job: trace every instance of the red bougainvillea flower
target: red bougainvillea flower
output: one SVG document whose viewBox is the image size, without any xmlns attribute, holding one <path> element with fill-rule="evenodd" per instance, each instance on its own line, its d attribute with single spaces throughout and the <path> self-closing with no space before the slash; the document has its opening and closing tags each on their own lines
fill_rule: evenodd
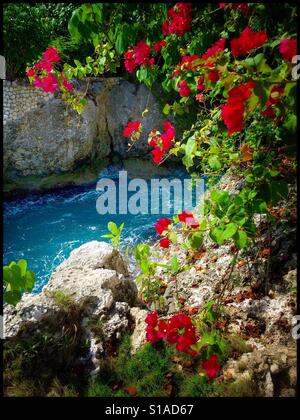
<svg viewBox="0 0 300 420">
<path fill-rule="evenodd" d="M 173 125 L 169 122 L 165 122 L 163 125 L 163 127 L 165 131 L 164 132 L 161 136 L 162 144 L 162 148 L 163 152 L 167 151 L 171 146 L 174 140 L 175 136 L 175 130 Z"/>
<path fill-rule="evenodd" d="M 166 338 L 167 338 L 167 341 L 171 344 L 175 344 L 177 341 L 179 336 L 178 335 L 177 329 L 172 329 L 169 327 Z"/>
<path fill-rule="evenodd" d="M 205 90 L 204 80 L 204 76 L 202 76 L 198 79 L 197 84 L 197 90 L 201 91 L 204 90 Z"/>
<path fill-rule="evenodd" d="M 205 371 L 209 379 L 214 379 L 217 375 L 221 367 L 220 366 L 218 362 L 218 356 L 216 355 L 211 355 L 211 356 L 207 361 L 203 361 L 201 365 L 202 367 Z"/>
<path fill-rule="evenodd" d="M 229 131 L 228 136 L 236 132 L 239 132 L 243 130 L 243 121 L 245 109 L 245 102 L 252 94 L 251 90 L 254 86 L 253 82 L 250 81 L 245 84 L 232 88 L 228 93 L 228 99 L 227 103 L 221 107 L 221 115 L 224 122 Z"/>
<path fill-rule="evenodd" d="M 223 9 L 226 7 L 228 7 L 239 10 L 240 11 L 244 14 L 248 14 L 250 10 L 248 3 L 219 3 L 219 7 Z"/>
<path fill-rule="evenodd" d="M 162 239 L 161 239 L 159 243 L 160 243 L 160 247 L 165 248 L 169 248 L 169 247 L 171 243 L 169 239 L 168 238 L 164 238 Z"/>
<path fill-rule="evenodd" d="M 276 119 L 276 115 L 274 111 L 271 107 L 268 107 L 267 109 L 261 112 L 261 113 L 263 116 L 272 118 L 274 120 Z"/>
<path fill-rule="evenodd" d="M 32 68 L 29 68 L 26 73 L 27 76 L 30 77 L 34 77 L 36 73 L 35 72 Z"/>
<path fill-rule="evenodd" d="M 164 122 L 163 125 L 164 131 L 160 136 L 160 133 L 155 130 L 152 131 L 149 136 L 148 143 L 151 146 L 155 147 L 151 152 L 153 156 L 153 162 L 157 164 L 160 163 L 165 152 L 169 150 L 175 138 L 175 130 L 173 125 L 169 122 Z"/>
<path fill-rule="evenodd" d="M 164 40 L 160 41 L 159 41 L 154 44 L 154 49 L 156 52 L 157 54 L 161 49 L 162 47 L 166 46 L 166 41 Z"/>
<path fill-rule="evenodd" d="M 189 211 L 184 210 L 181 214 L 178 215 L 179 220 L 181 223 L 185 223 L 186 225 L 191 227 L 194 228 L 198 227 L 199 225 L 195 219 L 192 213 L 187 212 Z"/>
<path fill-rule="evenodd" d="M 161 161 L 163 156 L 163 152 L 160 147 L 155 147 L 151 152 L 151 153 L 153 156 L 153 162 L 157 164 L 160 164 Z"/>
<path fill-rule="evenodd" d="M 192 3 L 176 3 L 175 6 L 168 11 L 168 20 L 165 21 L 162 26 L 162 31 L 164 35 L 170 34 L 175 34 L 179 36 L 183 36 L 187 32 L 190 30 L 190 26 L 191 20 L 190 14 L 192 10 Z"/>
<path fill-rule="evenodd" d="M 297 55 L 297 42 L 296 40 L 288 39 L 284 39 L 286 40 L 282 40 L 279 44 L 279 51 L 285 61 L 292 62 L 292 60 L 293 56 Z"/>
<path fill-rule="evenodd" d="M 123 130 L 123 135 L 126 139 L 127 138 L 134 132 L 139 130 L 141 126 L 141 125 L 140 121 L 136 121 L 130 122 L 130 120 L 127 124 L 127 125 Z"/>
<path fill-rule="evenodd" d="M 73 87 L 72 83 L 69 82 L 65 79 L 64 79 L 62 84 L 64 88 L 66 88 L 70 93 L 73 89 Z"/>
<path fill-rule="evenodd" d="M 40 62 L 40 67 L 43 71 L 44 70 L 49 73 L 50 72 L 53 70 L 53 66 L 51 62 L 44 59 L 43 58 Z"/>
<path fill-rule="evenodd" d="M 153 327 L 149 325 L 146 328 L 146 338 L 148 342 L 154 343 L 160 340 L 160 337 L 158 335 L 158 331 Z"/>
<path fill-rule="evenodd" d="M 52 93 L 59 88 L 58 81 L 58 79 L 51 74 L 48 75 L 48 76 L 43 79 L 43 88 L 45 92 Z"/>
<path fill-rule="evenodd" d="M 172 224 L 171 220 L 168 218 L 160 218 L 155 225 L 155 228 L 158 234 L 161 235 L 162 235 L 163 232 L 167 230 L 169 225 Z"/>
<path fill-rule="evenodd" d="M 180 96 L 185 97 L 190 95 L 191 90 L 186 81 L 186 80 L 181 81 L 183 82 L 178 83 L 179 92 Z"/>
<path fill-rule="evenodd" d="M 190 350 L 190 346 L 196 343 L 197 339 L 195 331 L 195 327 L 192 324 L 190 317 L 184 314 L 176 314 L 171 317 L 168 322 L 169 328 L 167 335 L 167 341 L 171 343 L 177 343 L 176 346 L 177 350 L 186 352 Z"/>
<path fill-rule="evenodd" d="M 168 122 L 164 122 L 163 125 L 163 130 L 165 131 L 170 130 L 174 130 L 174 126 L 171 124 L 173 123 L 171 123 L 167 121 Z"/>
<path fill-rule="evenodd" d="M 61 60 L 61 59 L 56 48 L 50 47 L 44 52 L 43 56 L 44 58 L 44 59 L 48 61 L 53 63 L 58 62 Z"/>
<path fill-rule="evenodd" d="M 151 52 L 151 47 L 147 43 L 143 41 L 139 41 L 134 48 L 135 62 L 136 65 L 140 65 L 144 63 L 149 57 Z"/>
<path fill-rule="evenodd" d="M 168 325 L 166 321 L 162 320 L 161 319 L 158 323 L 158 337 L 162 339 L 167 337 L 168 331 Z"/>
<path fill-rule="evenodd" d="M 226 40 L 223 38 L 219 39 L 221 40 L 216 41 L 216 43 L 205 52 L 201 57 L 204 61 L 205 60 L 216 55 L 217 54 L 222 51 L 224 51 L 225 47 Z"/>
<path fill-rule="evenodd" d="M 217 82 L 219 79 L 220 78 L 219 71 L 215 70 L 211 70 L 208 74 L 208 79 L 212 81 Z"/>
<path fill-rule="evenodd" d="M 263 116 L 272 118 L 274 120 L 276 119 L 276 115 L 274 109 L 273 111 L 272 105 L 274 105 L 278 104 L 281 100 L 281 98 L 284 93 L 284 88 L 279 86 L 274 86 L 271 91 L 267 103 L 266 101 L 266 106 L 267 108 L 263 111 L 261 113 Z"/>
<path fill-rule="evenodd" d="M 153 312 L 152 312 L 148 314 L 147 315 L 145 321 L 148 325 L 155 327 L 157 325 L 158 321 L 158 315 L 156 311 L 155 311 Z"/>
<path fill-rule="evenodd" d="M 131 47 L 129 47 L 127 52 L 124 55 L 124 62 L 125 68 L 128 73 L 132 73 L 135 69 L 137 66 L 135 62 L 134 53 Z"/>
<path fill-rule="evenodd" d="M 33 85 L 38 88 L 42 88 L 43 86 L 43 79 L 40 77 L 36 77 L 34 81 L 33 80 Z"/>
<path fill-rule="evenodd" d="M 230 44 L 231 46 L 231 51 L 234 57 L 244 55 L 248 55 L 252 50 L 261 46 L 266 43 L 267 39 L 266 31 L 254 32 L 251 28 L 247 26 L 241 33 L 240 37 L 232 39 Z"/>
<path fill-rule="evenodd" d="M 153 137 L 149 139 L 148 142 L 149 146 L 154 147 L 156 147 L 158 142 L 158 138 L 157 137 Z"/>
</svg>

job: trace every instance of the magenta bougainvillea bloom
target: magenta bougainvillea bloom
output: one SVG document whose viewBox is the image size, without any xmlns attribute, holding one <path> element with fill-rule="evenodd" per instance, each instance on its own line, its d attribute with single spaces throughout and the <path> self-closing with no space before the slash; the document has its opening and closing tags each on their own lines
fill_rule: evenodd
<svg viewBox="0 0 300 420">
<path fill-rule="evenodd" d="M 164 238 L 162 239 L 161 239 L 159 243 L 160 243 L 160 247 L 165 248 L 169 248 L 169 247 L 171 243 L 169 239 L 168 238 Z"/>
<path fill-rule="evenodd" d="M 195 219 L 192 213 L 189 212 L 185 210 L 180 214 L 179 213 L 178 218 L 180 222 L 184 223 L 188 226 L 195 228 L 199 226 L 199 225 Z"/>
<path fill-rule="evenodd" d="M 207 361 L 203 361 L 201 365 L 202 367 L 205 371 L 207 375 L 210 380 L 214 379 L 217 375 L 221 367 L 220 366 L 218 362 L 218 356 L 214 354 L 210 356 L 210 357 Z"/>
<path fill-rule="evenodd" d="M 240 37 L 232 39 L 230 44 L 231 48 L 231 52 L 234 57 L 247 55 L 254 49 L 262 46 L 267 42 L 267 38 L 266 31 L 255 32 L 248 26 L 240 33 Z"/>
<path fill-rule="evenodd" d="M 139 130 L 141 126 L 141 125 L 140 121 L 132 121 L 134 122 L 129 121 L 127 124 L 127 125 L 123 130 L 123 135 L 126 139 L 127 138 L 134 132 Z"/>
<path fill-rule="evenodd" d="M 159 340 L 164 339 L 171 344 L 176 344 L 176 349 L 179 351 L 193 354 L 195 353 L 191 350 L 191 346 L 196 343 L 197 339 L 195 327 L 193 326 L 191 318 L 185 314 L 181 313 L 173 315 L 167 322 L 164 320 L 158 320 L 158 316 L 156 312 L 148 314 L 145 321 L 147 325 L 146 330 L 146 337 L 147 341 L 154 343 Z"/>
<path fill-rule="evenodd" d="M 181 97 L 186 97 L 190 95 L 191 90 L 186 80 L 181 81 L 183 82 L 178 83 L 179 93 Z"/>
<path fill-rule="evenodd" d="M 236 132 L 239 132 L 243 130 L 243 121 L 245 109 L 245 103 L 248 98 L 252 95 L 251 89 L 255 87 L 254 82 L 250 81 L 245 84 L 232 88 L 228 93 L 228 99 L 226 104 L 221 107 L 221 115 L 224 122 L 229 131 L 228 136 Z"/>
<path fill-rule="evenodd" d="M 284 39 L 286 40 L 282 40 L 279 45 L 279 51 L 285 61 L 290 62 L 292 62 L 292 58 L 296 55 L 297 55 L 297 42 L 296 40 L 288 39 Z"/>
<path fill-rule="evenodd" d="M 162 235 L 163 232 L 167 230 L 169 225 L 173 223 L 171 221 L 169 218 L 160 218 L 155 225 L 155 228 L 158 234 L 161 235 Z"/>
<path fill-rule="evenodd" d="M 43 55 L 44 59 L 50 62 L 55 63 L 60 61 L 61 59 L 56 48 L 52 47 L 49 47 L 44 53 Z"/>
</svg>

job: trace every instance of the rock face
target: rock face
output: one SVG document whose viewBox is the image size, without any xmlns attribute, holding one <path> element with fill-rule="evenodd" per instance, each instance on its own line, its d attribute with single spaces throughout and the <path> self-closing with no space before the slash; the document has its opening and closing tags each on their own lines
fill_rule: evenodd
<svg viewBox="0 0 300 420">
<path fill-rule="evenodd" d="M 25 295 L 15 308 L 7 304 L 4 309 L 4 337 L 8 339 L 15 337 L 29 330 L 42 329 L 44 320 L 54 319 L 60 312 L 61 308 L 57 298 L 57 294 L 67 296 L 74 306 L 82 308 L 82 318 L 81 325 L 84 329 L 86 337 L 90 342 L 90 357 L 94 364 L 94 368 L 99 369 L 97 356 L 106 351 L 106 343 L 119 340 L 124 332 L 130 330 L 132 321 L 131 322 L 130 308 L 135 305 L 137 294 L 136 288 L 130 277 L 126 263 L 117 251 L 110 245 L 104 242 L 92 241 L 72 251 L 70 257 L 60 265 L 52 275 L 48 284 L 39 295 Z M 99 322 L 101 326 L 101 335 L 99 331 Z"/>
<path fill-rule="evenodd" d="M 290 346 L 271 345 L 267 349 L 257 350 L 251 353 L 245 353 L 237 360 L 229 359 L 224 367 L 224 378 L 230 379 L 235 381 L 236 386 L 247 383 L 251 391 L 253 396 L 272 397 L 294 397 L 297 379 L 297 365 L 295 347 Z"/>
<path fill-rule="evenodd" d="M 4 175 L 6 183 L 32 176 L 44 177 L 54 174 L 59 174 L 74 171 L 79 165 L 108 157 L 112 151 L 121 156 L 141 157 L 147 155 L 149 148 L 147 141 L 147 134 L 154 128 L 161 128 L 163 117 L 160 112 L 158 104 L 151 92 L 143 85 L 137 86 L 120 78 L 107 78 L 78 84 L 77 89 L 80 92 L 87 90 L 87 96 L 88 104 L 80 116 L 57 96 L 44 96 L 36 89 L 37 98 L 34 102 L 31 96 L 35 93 L 30 86 L 22 86 L 22 96 L 27 89 L 33 106 L 23 106 L 22 113 L 15 111 L 16 107 L 11 105 L 10 101 L 21 101 L 18 83 L 11 86 L 4 86 L 4 100 L 10 110 L 5 114 L 4 135 Z M 141 121 L 143 126 L 143 133 L 141 138 L 129 152 L 127 142 L 122 133 L 128 121 L 137 119 Z M 146 108 L 150 111 L 142 119 L 142 113 Z"/>
</svg>

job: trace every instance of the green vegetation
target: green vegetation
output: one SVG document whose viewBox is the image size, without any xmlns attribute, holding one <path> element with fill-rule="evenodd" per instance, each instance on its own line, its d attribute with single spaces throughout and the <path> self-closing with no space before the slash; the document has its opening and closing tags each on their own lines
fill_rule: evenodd
<svg viewBox="0 0 300 420">
<path fill-rule="evenodd" d="M 6 396 L 64 396 L 79 395 L 87 378 L 83 375 L 84 366 L 78 362 L 79 358 L 85 356 L 88 348 L 81 328 L 82 308 L 72 305 L 61 309 L 52 320 L 45 319 L 39 329 L 21 331 L 16 338 L 5 340 L 3 361 L 5 367 L 3 372 L 4 384 L 4 391 Z M 61 303 L 65 302 L 65 297 L 59 296 L 58 301 Z"/>
<path fill-rule="evenodd" d="M 32 270 L 27 271 L 27 260 L 20 260 L 16 263 L 14 261 L 7 265 L 3 267 L 3 279 L 4 297 L 4 301 L 15 306 L 19 302 L 24 291 L 29 292 L 31 291 L 34 285 L 35 281 L 35 274 Z"/>
</svg>

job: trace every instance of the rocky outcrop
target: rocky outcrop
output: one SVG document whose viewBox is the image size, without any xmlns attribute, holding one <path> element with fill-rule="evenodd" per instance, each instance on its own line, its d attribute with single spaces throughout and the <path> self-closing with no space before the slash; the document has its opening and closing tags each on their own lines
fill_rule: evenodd
<svg viewBox="0 0 300 420">
<path fill-rule="evenodd" d="M 248 390 L 244 396 L 279 397 L 295 397 L 295 392 L 297 381 L 297 364 L 295 348 L 294 346 L 271 345 L 267 348 L 262 350 L 256 350 L 251 353 L 245 353 L 237 360 L 229 359 L 223 369 L 223 379 L 226 381 L 231 380 L 231 387 L 235 386 L 237 390 L 240 389 Z"/>
<path fill-rule="evenodd" d="M 118 252 L 110 245 L 104 242 L 92 241 L 72 251 L 70 257 L 61 264 L 52 275 L 49 282 L 40 295 L 26 294 L 14 309 L 10 304 L 4 307 L 4 338 L 11 339 L 26 334 L 32 334 L 36 331 L 41 331 L 45 322 L 55 324 L 55 318 L 61 316 L 61 311 L 71 305 L 75 308 L 81 308 L 81 324 L 86 338 L 90 343 L 89 357 L 92 361 L 94 370 L 99 368 L 98 357 L 106 352 L 107 346 L 111 347 L 119 341 L 124 332 L 131 330 L 132 318 L 130 314 L 130 308 L 136 304 L 137 291 L 128 271 L 127 264 Z"/>
<path fill-rule="evenodd" d="M 163 117 L 159 110 L 158 103 L 150 90 L 143 85 L 138 86 L 120 78 L 108 78 L 79 83 L 76 88 L 80 92 L 87 90 L 87 99 L 88 103 L 80 116 L 57 96 L 42 96 L 37 89 L 37 100 L 29 107 L 24 106 L 21 113 L 14 113 L 13 109 L 5 114 L 4 137 L 4 171 L 5 183 L 17 183 L 24 179 L 23 186 L 25 190 L 30 177 L 46 178 L 50 175 L 74 172 L 82 164 L 102 160 L 113 153 L 122 157 L 146 156 L 149 151 L 147 140 L 147 135 L 154 127 L 161 128 Z M 143 132 L 141 137 L 129 151 L 127 142 L 122 133 L 128 121 L 137 119 L 141 121 L 143 126 Z M 7 103 L 11 100 L 11 88 L 4 86 L 4 98 Z M 23 90 L 27 88 L 32 96 L 32 86 L 22 86 Z M 18 99 L 19 85 L 15 83 L 16 94 Z M 148 112 L 142 117 L 142 113 L 147 108 Z"/>
</svg>

